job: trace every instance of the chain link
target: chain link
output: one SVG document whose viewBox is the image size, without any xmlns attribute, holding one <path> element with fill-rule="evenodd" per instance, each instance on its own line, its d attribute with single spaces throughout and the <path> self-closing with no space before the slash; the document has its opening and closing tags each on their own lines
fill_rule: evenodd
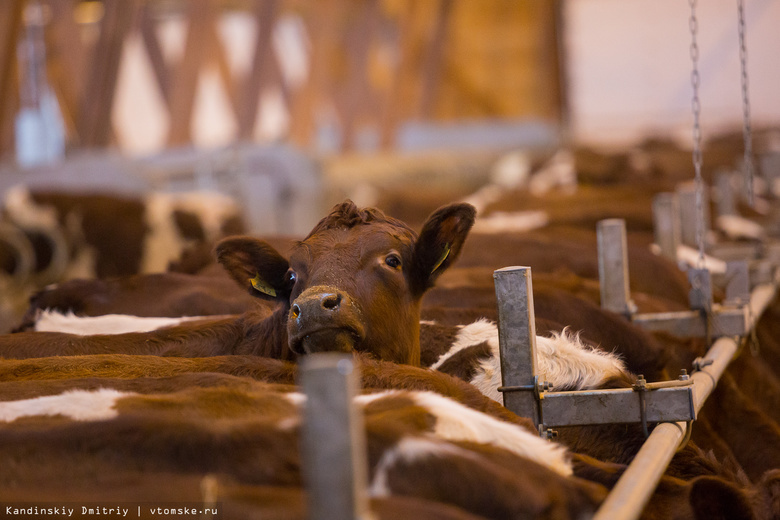
<svg viewBox="0 0 780 520">
<path fill-rule="evenodd" d="M 753 180 L 754 168 L 752 148 L 752 133 L 750 117 L 750 105 L 748 91 L 747 55 L 746 44 L 745 27 L 744 4 L 743 0 L 737 0 L 738 12 L 739 46 L 739 54 L 741 69 L 741 86 L 742 96 L 743 118 L 744 155 L 743 164 L 743 172 L 745 184 L 745 190 L 748 202 L 752 207 L 754 203 L 754 193 Z"/>
<path fill-rule="evenodd" d="M 691 12 L 689 20 L 689 27 L 691 35 L 690 56 L 692 63 L 691 81 L 693 92 L 692 101 L 693 123 L 693 162 L 695 174 L 696 233 L 696 240 L 699 250 L 699 263 L 697 267 L 702 268 L 704 264 L 704 227 L 703 194 L 704 189 L 701 171 L 702 165 L 702 157 L 700 115 L 701 106 L 699 96 L 700 77 L 698 68 L 699 50 L 697 42 L 698 24 L 696 13 L 696 0 L 689 0 Z"/>
</svg>

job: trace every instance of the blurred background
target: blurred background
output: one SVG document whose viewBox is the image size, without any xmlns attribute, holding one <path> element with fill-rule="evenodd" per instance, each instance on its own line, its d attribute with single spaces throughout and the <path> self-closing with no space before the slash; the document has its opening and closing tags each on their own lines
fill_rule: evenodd
<svg viewBox="0 0 780 520">
<path fill-rule="evenodd" d="M 488 185 L 505 190 L 517 187 L 544 164 L 554 174 L 545 186 L 611 181 L 630 170 L 646 179 L 692 180 L 692 26 L 696 31 L 705 176 L 711 180 L 716 167 L 740 168 L 746 107 L 754 134 L 757 163 L 772 181 L 780 148 L 780 68 L 778 64 L 780 3 L 775 0 L 744 0 L 745 53 L 741 62 L 737 1 L 725 0 L 700 1 L 693 24 L 689 2 L 668 0 L 5 0 L 0 3 L 0 194 L 6 202 L 13 187 L 136 196 L 152 192 L 213 191 L 229 196 L 239 204 L 248 232 L 298 236 L 305 234 L 332 204 L 348 197 L 363 205 L 376 205 L 415 224 L 440 204 L 469 197 Z M 747 79 L 748 107 L 743 96 L 743 79 Z"/>
</svg>

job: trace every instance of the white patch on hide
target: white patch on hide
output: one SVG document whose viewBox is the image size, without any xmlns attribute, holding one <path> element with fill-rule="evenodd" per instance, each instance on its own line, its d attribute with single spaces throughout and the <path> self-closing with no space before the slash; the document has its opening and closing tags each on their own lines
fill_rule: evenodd
<svg viewBox="0 0 780 520">
<path fill-rule="evenodd" d="M 438 442 L 420 437 L 405 437 L 395 446 L 385 451 L 377 465 L 374 477 L 369 486 L 368 493 L 370 497 L 387 497 L 393 495 L 388 480 L 388 473 L 400 462 L 411 462 L 429 457 L 445 458 L 450 457 L 465 457 L 476 459 L 475 454 L 447 443 Z"/>
<path fill-rule="evenodd" d="M 122 334 L 133 332 L 147 332 L 166 327 L 174 326 L 187 322 L 212 318 L 212 316 L 202 317 L 181 317 L 177 318 L 163 317 L 141 317 L 129 315 L 111 314 L 101 316 L 87 317 L 76 316 L 72 311 L 64 314 L 58 311 L 48 310 L 40 311 L 33 330 L 40 332 L 59 332 L 84 336 L 101 334 L 106 335 Z"/>
<path fill-rule="evenodd" d="M 24 228 L 41 229 L 52 229 L 59 227 L 56 209 L 52 207 L 47 207 L 41 206 L 34 202 L 28 189 L 24 186 L 20 185 L 16 185 L 7 190 L 4 200 L 4 209 L 12 220 L 18 225 Z"/>
<path fill-rule="evenodd" d="M 534 195 L 538 196 L 547 193 L 553 189 L 559 187 L 566 188 L 572 191 L 576 190 L 577 179 L 574 156 L 570 150 L 561 149 L 539 170 L 532 175 L 529 184 L 529 191 Z"/>
<path fill-rule="evenodd" d="M 100 389 L 92 391 L 78 390 L 67 391 L 62 394 L 8 402 L 0 402 L 0 421 L 10 422 L 23 417 L 38 416 L 49 416 L 62 415 L 76 421 L 100 421 L 114 418 L 119 414 L 114 407 L 120 398 L 132 396 L 137 394 L 122 392 L 112 389 Z"/>
<path fill-rule="evenodd" d="M 471 231 L 472 233 L 487 234 L 495 234 L 519 232 L 525 232 L 544 227 L 548 225 L 549 219 L 547 212 L 539 210 L 529 210 L 531 211 L 507 212 L 496 212 L 492 213 L 487 216 L 477 218 Z"/>
<path fill-rule="evenodd" d="M 145 236 L 142 260 L 140 266 L 140 273 L 165 272 L 170 262 L 180 258 L 186 244 L 173 219 L 173 213 L 174 209 L 171 195 L 163 193 L 151 193 L 145 197 L 145 212 L 144 221 L 149 230 Z"/>
<path fill-rule="evenodd" d="M 745 239 L 762 240 L 765 236 L 765 232 L 762 226 L 757 223 L 740 216 L 734 215 L 721 215 L 716 218 L 716 226 L 727 235 L 727 237 L 733 240 L 740 239 Z"/>
<path fill-rule="evenodd" d="M 625 366 L 621 359 L 615 354 L 592 348 L 582 343 L 576 335 L 571 335 L 565 330 L 559 334 L 554 334 L 550 337 L 536 336 L 537 370 L 541 380 L 551 383 L 554 390 L 575 390 L 599 388 L 606 380 L 626 372 Z M 502 404 L 503 398 L 497 389 L 502 385 L 498 333 L 498 329 L 495 323 L 482 319 L 461 328 L 450 350 L 441 356 L 429 369 L 437 369 L 448 359 L 461 350 L 487 341 L 491 349 L 491 356 L 481 359 L 476 373 L 470 383 L 479 389 L 481 393 Z"/>
<path fill-rule="evenodd" d="M 677 248 L 677 262 L 686 266 L 698 267 L 700 263 L 700 255 L 698 250 L 686 245 L 680 244 Z M 726 274 L 726 262 L 711 256 L 705 254 L 704 257 L 703 267 L 709 270 L 713 274 Z"/>
<path fill-rule="evenodd" d="M 484 413 L 475 410 L 434 392 L 421 391 L 411 393 L 415 402 L 426 409 L 436 417 L 435 435 L 446 440 L 457 441 L 468 441 L 492 445 L 502 448 L 543 465 L 565 476 L 572 475 L 572 468 L 565 449 L 562 445 L 549 442 L 517 425 L 502 421 Z"/>
</svg>

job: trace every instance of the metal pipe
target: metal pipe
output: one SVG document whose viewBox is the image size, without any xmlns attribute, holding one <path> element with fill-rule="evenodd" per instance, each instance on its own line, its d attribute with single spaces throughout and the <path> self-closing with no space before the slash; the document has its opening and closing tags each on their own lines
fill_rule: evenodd
<svg viewBox="0 0 780 520">
<path fill-rule="evenodd" d="M 665 471 L 686 431 L 686 423 L 661 423 L 656 426 L 602 505 L 594 516 L 593 520 L 633 520 L 639 517 Z M 691 376 L 694 382 L 694 402 L 698 413 L 738 349 L 738 341 L 729 337 L 722 337 L 714 343 L 703 359 L 713 362 Z M 754 326 L 761 314 L 774 297 L 776 290 L 775 284 L 763 284 L 756 287 L 751 294 L 749 315 L 751 319 L 750 328 Z"/>
</svg>

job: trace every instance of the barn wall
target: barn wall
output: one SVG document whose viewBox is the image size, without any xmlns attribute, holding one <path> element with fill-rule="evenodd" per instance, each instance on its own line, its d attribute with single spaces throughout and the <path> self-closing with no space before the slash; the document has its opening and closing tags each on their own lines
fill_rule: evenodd
<svg viewBox="0 0 780 520">
<path fill-rule="evenodd" d="M 647 132 L 679 135 L 686 142 L 690 141 L 692 118 L 691 109 L 689 3 L 678 0 L 578 0 L 565 3 L 565 29 L 573 134 L 581 140 L 616 143 L 635 139 Z M 729 126 L 742 126 L 742 117 L 737 6 L 735 0 L 708 0 L 697 4 L 699 27 L 698 40 L 700 51 L 699 65 L 701 78 L 701 125 L 705 135 Z M 780 3 L 774 0 L 745 0 L 750 101 L 754 125 L 777 123 L 780 118 L 780 68 L 777 61 L 777 51 L 780 47 Z"/>
</svg>

